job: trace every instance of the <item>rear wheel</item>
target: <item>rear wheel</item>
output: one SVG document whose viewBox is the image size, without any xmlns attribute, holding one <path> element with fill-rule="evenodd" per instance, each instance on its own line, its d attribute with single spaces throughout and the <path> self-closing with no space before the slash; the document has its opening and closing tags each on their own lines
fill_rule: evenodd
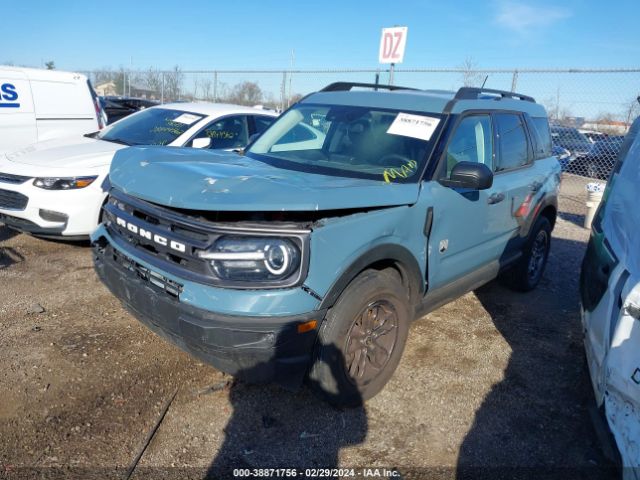
<svg viewBox="0 0 640 480">
<path fill-rule="evenodd" d="M 378 393 L 390 379 L 400 360 L 406 341 L 410 319 L 409 299 L 400 277 L 394 269 L 381 271 L 367 270 L 354 279 L 329 311 L 321 328 L 313 366 L 309 374 L 309 381 L 316 394 L 330 403 L 339 406 L 357 406 Z"/>
<path fill-rule="evenodd" d="M 532 229 L 528 240 L 523 248 L 523 255 L 513 268 L 506 273 L 506 277 L 510 286 L 516 290 L 521 291 L 528 291 L 533 290 L 537 286 L 541 279 L 547 262 L 550 249 L 551 235 L 551 225 L 549 221 L 546 217 L 541 216 L 536 221 Z"/>
</svg>

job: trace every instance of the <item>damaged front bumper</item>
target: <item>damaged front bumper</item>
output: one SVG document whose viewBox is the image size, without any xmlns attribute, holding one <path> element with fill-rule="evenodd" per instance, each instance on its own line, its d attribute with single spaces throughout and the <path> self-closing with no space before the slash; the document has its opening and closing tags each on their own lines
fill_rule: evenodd
<svg viewBox="0 0 640 480">
<path fill-rule="evenodd" d="M 305 313 L 272 316 L 268 315 L 222 314 L 198 307 L 181 299 L 185 294 L 185 286 L 175 279 L 169 278 L 113 247 L 104 237 L 100 240 L 100 229 L 94 236 L 94 262 L 96 271 L 101 280 L 134 316 L 151 330 L 190 354 L 224 372 L 252 383 L 273 382 L 294 390 L 301 384 L 311 361 L 317 335 L 317 329 L 304 330 L 298 327 L 314 320 L 319 327 L 326 311 L 315 310 Z M 253 295 L 258 296 L 263 294 L 254 290 Z"/>
</svg>

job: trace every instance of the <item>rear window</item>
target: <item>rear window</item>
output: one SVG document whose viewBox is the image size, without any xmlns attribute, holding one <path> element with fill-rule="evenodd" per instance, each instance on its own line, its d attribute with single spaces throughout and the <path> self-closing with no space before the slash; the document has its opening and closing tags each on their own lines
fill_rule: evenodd
<svg viewBox="0 0 640 480">
<path fill-rule="evenodd" d="M 499 137 L 500 153 L 498 164 L 496 171 L 502 171 L 517 168 L 526 165 L 530 160 L 526 131 L 521 116 L 514 114 L 498 114 L 495 116 L 497 125 Z"/>
<path fill-rule="evenodd" d="M 534 129 L 533 135 L 534 134 L 536 142 L 535 159 L 547 158 L 552 155 L 552 142 L 550 130 L 547 118 L 545 117 L 531 117 Z"/>
</svg>

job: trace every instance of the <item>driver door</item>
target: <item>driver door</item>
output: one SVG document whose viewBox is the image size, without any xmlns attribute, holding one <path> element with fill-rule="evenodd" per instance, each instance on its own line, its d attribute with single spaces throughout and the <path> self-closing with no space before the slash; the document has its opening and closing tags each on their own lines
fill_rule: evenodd
<svg viewBox="0 0 640 480">
<path fill-rule="evenodd" d="M 460 161 L 484 163 L 494 171 L 496 140 L 491 114 L 486 113 L 473 113 L 460 118 L 448 141 L 438 172 L 432 181 L 425 184 L 426 190 L 420 195 L 433 209 L 433 221 L 428 243 L 428 254 L 429 290 L 432 291 L 473 274 L 478 274 L 483 267 L 493 268 L 505 246 L 510 234 L 509 220 L 510 215 L 506 192 L 499 181 L 487 190 L 474 190 L 446 187 L 437 182 L 437 178 L 449 178 L 453 167 Z"/>
</svg>

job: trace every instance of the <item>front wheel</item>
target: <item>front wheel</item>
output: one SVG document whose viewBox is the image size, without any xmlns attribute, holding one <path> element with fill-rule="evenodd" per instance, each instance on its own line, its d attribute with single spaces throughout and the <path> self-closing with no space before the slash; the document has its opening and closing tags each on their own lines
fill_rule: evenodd
<svg viewBox="0 0 640 480">
<path fill-rule="evenodd" d="M 352 281 L 329 311 L 319 333 L 314 362 L 309 374 L 310 384 L 317 395 L 335 406 L 358 406 L 381 391 L 394 372 L 400 360 L 406 341 L 410 319 L 409 298 L 399 276 L 395 270 L 389 269 L 384 271 L 366 270 Z"/>
<path fill-rule="evenodd" d="M 541 216 L 536 221 L 531 230 L 530 235 L 523 248 L 523 254 L 514 267 L 508 272 L 506 276 L 509 281 L 510 286 L 516 290 L 526 292 L 536 288 L 541 279 L 545 269 L 550 249 L 551 235 L 551 225 L 549 221 L 546 217 Z"/>
</svg>

